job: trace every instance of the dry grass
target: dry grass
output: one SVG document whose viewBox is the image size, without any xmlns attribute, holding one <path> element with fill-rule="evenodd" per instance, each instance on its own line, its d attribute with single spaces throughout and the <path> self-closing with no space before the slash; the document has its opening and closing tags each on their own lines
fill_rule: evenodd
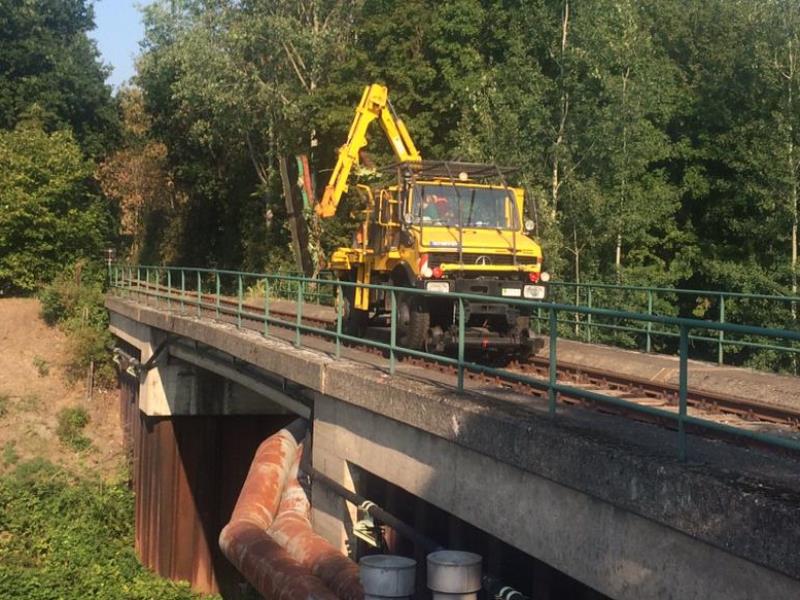
<svg viewBox="0 0 800 600">
<path fill-rule="evenodd" d="M 39 304 L 36 299 L 0 299 L 0 450 L 0 475 L 20 460 L 41 457 L 76 472 L 94 472 L 106 477 L 114 477 L 122 456 L 117 394 L 116 390 L 95 390 L 92 401 L 85 399 L 84 381 L 71 385 L 64 371 L 68 341 L 58 329 L 46 325 L 39 316 Z M 91 447 L 81 453 L 59 441 L 57 433 L 59 412 L 70 407 L 85 410 L 91 420 L 83 433 L 90 439 Z"/>
</svg>

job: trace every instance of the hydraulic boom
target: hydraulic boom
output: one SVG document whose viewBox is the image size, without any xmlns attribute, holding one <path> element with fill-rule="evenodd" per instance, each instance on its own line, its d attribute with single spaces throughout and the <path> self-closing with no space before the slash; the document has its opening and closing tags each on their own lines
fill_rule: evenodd
<svg viewBox="0 0 800 600">
<path fill-rule="evenodd" d="M 404 124 L 394 111 L 388 99 L 387 87 L 377 84 L 373 84 L 365 88 L 348 135 L 347 142 L 340 149 L 337 163 L 332 173 L 316 211 L 319 216 L 325 218 L 334 216 L 343 193 L 348 189 L 347 181 L 353 167 L 360 163 L 360 152 L 367 144 L 366 134 L 369 126 L 374 120 L 378 119 L 399 162 L 420 162 L 422 159 Z"/>
</svg>

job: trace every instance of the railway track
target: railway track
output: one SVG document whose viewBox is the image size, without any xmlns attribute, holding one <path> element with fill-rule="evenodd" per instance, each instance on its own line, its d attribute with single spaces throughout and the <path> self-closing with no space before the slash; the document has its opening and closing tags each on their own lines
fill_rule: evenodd
<svg viewBox="0 0 800 600">
<path fill-rule="evenodd" d="M 679 393 L 677 385 L 656 381 L 566 362 L 557 361 L 557 382 L 579 390 L 589 391 L 634 403 L 677 413 Z M 796 409 L 708 391 L 689 388 L 687 402 L 694 416 L 748 429 L 755 429 L 769 426 L 777 431 L 800 434 L 800 406 Z M 565 404 L 590 406 L 603 412 L 625 415 L 638 420 L 655 422 L 674 429 L 675 423 L 669 419 L 655 417 L 617 405 L 611 406 L 566 392 L 559 392 L 558 401 Z M 473 382 L 495 385 L 524 394 L 545 398 L 548 393 L 537 386 L 497 375 L 466 369 L 465 376 Z M 511 362 L 505 368 L 509 373 L 548 380 L 549 361 L 546 357 L 534 356 L 527 363 Z M 454 376 L 457 371 L 454 366 L 430 359 L 402 355 L 402 350 L 398 350 L 398 362 Z M 241 323 L 249 329 L 262 330 L 264 313 L 263 303 L 259 305 L 244 301 L 241 305 Z M 270 317 L 282 321 L 271 323 L 271 327 L 295 328 L 296 312 L 270 307 Z M 219 312 L 227 321 L 238 320 L 239 301 L 235 298 L 220 296 L 219 301 Z M 300 324 L 319 329 L 333 330 L 335 322 L 329 318 L 303 314 Z M 209 294 L 201 294 L 201 314 L 215 316 L 217 309 L 217 296 Z M 369 344 L 346 344 L 348 348 L 376 355 L 386 355 L 385 351 Z M 197 295 L 185 296 L 185 306 L 189 314 L 196 309 Z M 164 294 L 168 289 L 142 283 L 141 289 Z M 320 338 L 332 343 L 332 338 L 319 333 L 303 332 L 302 336 Z M 181 297 L 173 293 L 171 300 L 174 305 L 179 305 Z"/>
</svg>

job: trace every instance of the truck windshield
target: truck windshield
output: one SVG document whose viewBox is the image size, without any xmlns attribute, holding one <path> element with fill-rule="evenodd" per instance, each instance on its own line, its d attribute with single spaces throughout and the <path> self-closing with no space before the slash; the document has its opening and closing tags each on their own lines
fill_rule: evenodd
<svg viewBox="0 0 800 600">
<path fill-rule="evenodd" d="M 414 224 L 438 226 L 457 227 L 460 223 L 463 228 L 517 229 L 518 225 L 515 203 L 505 189 L 472 187 L 470 186 L 446 184 L 417 184 L 414 189 L 412 211 Z M 461 210 L 461 218 L 459 219 L 459 203 Z"/>
</svg>

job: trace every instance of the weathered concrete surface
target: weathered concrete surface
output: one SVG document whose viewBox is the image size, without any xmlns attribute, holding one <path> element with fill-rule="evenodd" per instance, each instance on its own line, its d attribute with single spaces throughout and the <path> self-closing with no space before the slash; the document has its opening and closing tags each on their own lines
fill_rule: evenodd
<svg viewBox="0 0 800 600">
<path fill-rule="evenodd" d="M 345 460 L 369 471 L 438 506 L 581 581 L 612 598 L 750 599 L 758 597 L 795 599 L 800 591 L 799 582 L 695 539 L 690 536 L 582 492 L 402 424 L 377 413 L 322 396 L 315 405 L 314 452 L 327 459 L 316 467 L 333 478 Z"/>
<path fill-rule="evenodd" d="M 139 385 L 138 408 L 147 416 L 276 415 L 289 413 L 285 408 L 228 379 L 222 378 L 172 356 L 166 348 L 156 358 L 152 367 L 145 372 Z M 142 364 L 150 360 L 168 336 L 164 330 L 147 325 L 119 313 L 111 312 L 110 332 L 139 350 L 139 357 Z"/>
<path fill-rule="evenodd" d="M 209 345 L 319 393 L 316 421 L 324 438 L 325 423 L 340 430 L 331 454 L 314 446 L 315 466 L 341 481 L 349 460 L 381 477 L 398 482 L 408 490 L 528 552 L 589 585 L 618 598 L 669 597 L 717 597 L 714 586 L 729 590 L 733 599 L 757 588 L 776 598 L 800 597 L 800 493 L 800 471 L 796 462 L 699 439 L 690 439 L 692 463 L 682 464 L 674 460 L 674 435 L 658 428 L 575 409 L 561 409 L 556 421 L 549 419 L 530 398 L 508 393 L 456 394 L 449 387 L 402 376 L 391 378 L 381 370 L 305 350 L 227 325 L 176 315 L 110 298 L 107 307 L 141 323 Z M 497 510 L 497 495 L 486 493 L 494 484 L 509 500 L 505 514 Z M 471 490 L 464 478 L 480 467 L 480 490 Z M 372 422 L 378 431 L 393 434 L 382 441 L 361 426 Z M 362 453 L 377 452 L 374 448 L 386 448 L 380 461 Z M 379 439 L 379 445 L 363 451 L 364 440 Z M 326 402 L 337 417 L 324 420 Z M 405 463 L 405 476 L 394 467 Z M 327 455 L 328 467 L 316 460 Z M 719 564 L 730 571 L 723 576 Z M 399 460 L 407 454 L 411 463 Z"/>
</svg>

